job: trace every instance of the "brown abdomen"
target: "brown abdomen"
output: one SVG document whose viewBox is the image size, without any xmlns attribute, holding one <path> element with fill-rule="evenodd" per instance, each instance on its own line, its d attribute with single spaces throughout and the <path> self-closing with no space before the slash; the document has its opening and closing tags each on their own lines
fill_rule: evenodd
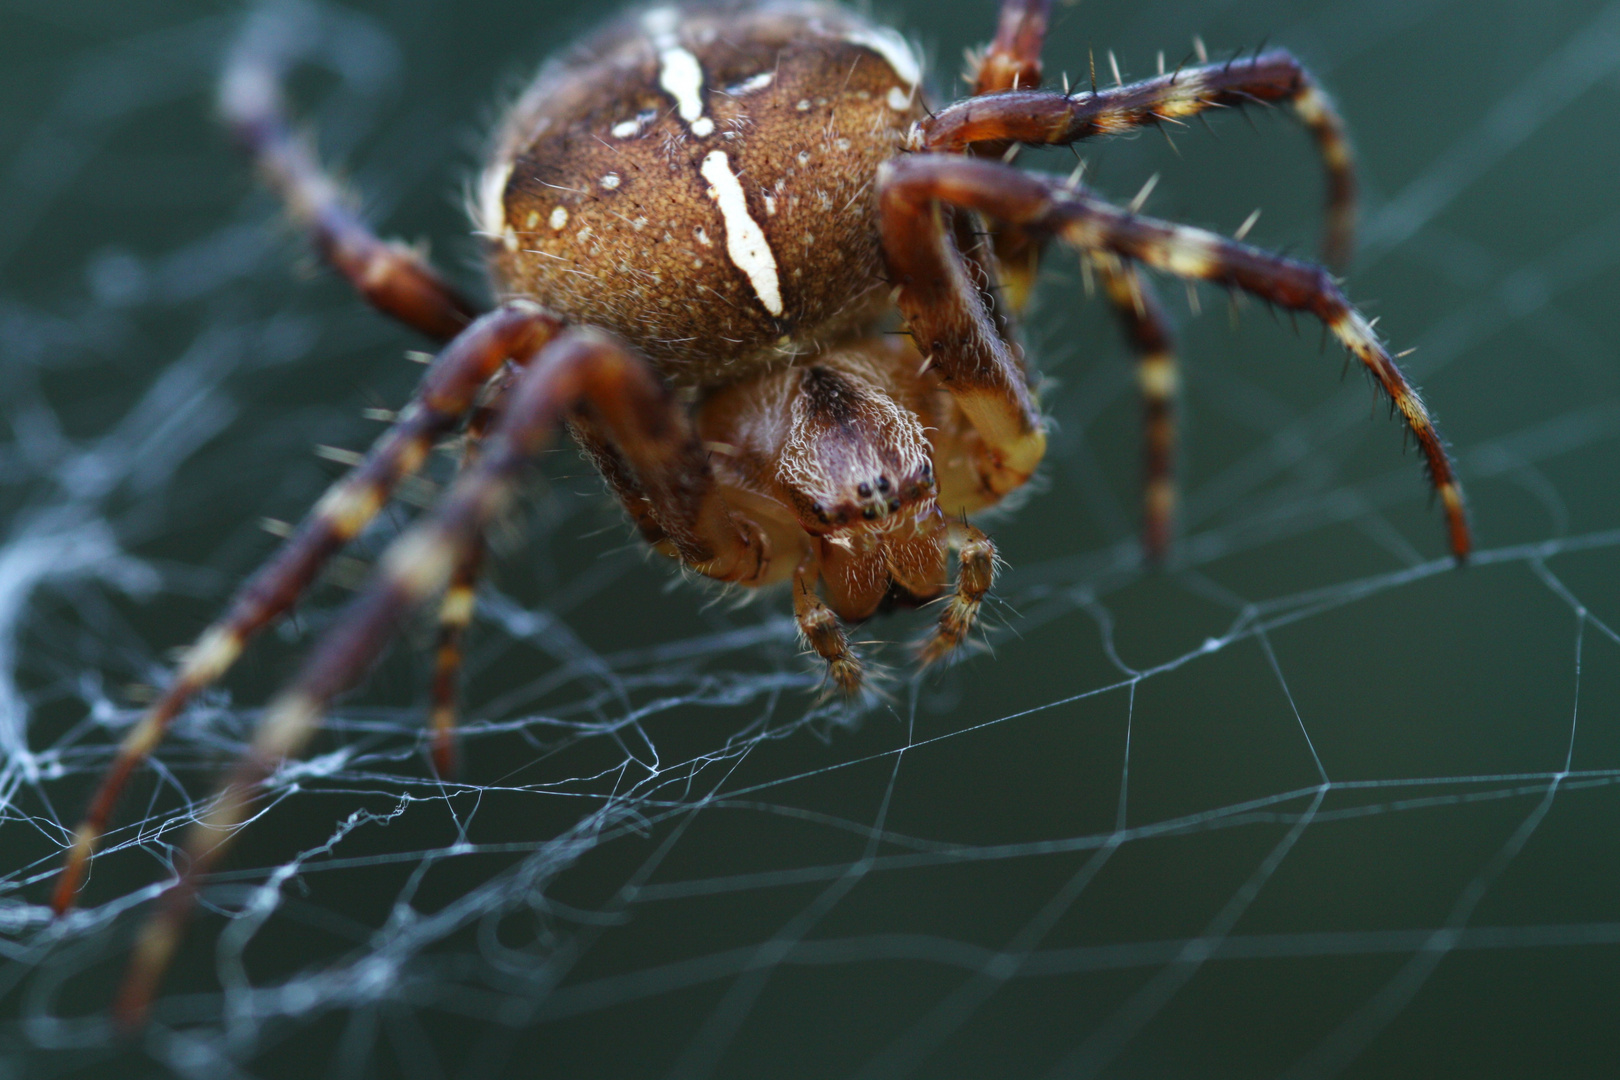
<svg viewBox="0 0 1620 1080">
<path fill-rule="evenodd" d="M 612 25 L 577 54 L 548 65 L 505 120 L 481 189 L 480 226 L 491 238 L 491 271 L 500 296 L 526 296 L 573 320 L 604 327 L 636 343 L 676 383 L 713 385 L 783 359 L 788 337 L 800 351 L 869 323 L 888 306 L 874 217 L 873 179 L 880 163 L 895 155 L 921 108 L 916 61 L 899 37 L 835 8 L 807 3 L 740 7 L 655 8 Z"/>
</svg>

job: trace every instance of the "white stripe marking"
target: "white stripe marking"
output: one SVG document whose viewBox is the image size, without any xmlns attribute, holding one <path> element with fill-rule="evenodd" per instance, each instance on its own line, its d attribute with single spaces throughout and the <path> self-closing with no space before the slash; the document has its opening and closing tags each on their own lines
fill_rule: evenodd
<svg viewBox="0 0 1620 1080">
<path fill-rule="evenodd" d="M 478 194 L 478 211 L 480 228 L 487 236 L 494 237 L 501 234 L 506 222 L 504 195 L 513 167 L 512 162 L 506 162 L 486 168 L 480 179 Z"/>
<path fill-rule="evenodd" d="M 727 88 L 727 93 L 736 96 L 746 95 L 764 89 L 770 85 L 774 78 L 774 72 L 765 72 L 755 75 L 739 83 Z"/>
<path fill-rule="evenodd" d="M 869 49 L 883 57 L 903 82 L 912 87 L 919 85 L 922 77 L 921 64 L 902 35 L 889 27 L 863 27 L 850 30 L 844 34 L 844 39 L 851 43 Z"/>
<path fill-rule="evenodd" d="M 726 230 L 727 253 L 733 262 L 749 279 L 761 303 L 771 314 L 780 317 L 784 311 L 775 258 L 761 227 L 749 213 L 743 188 L 731 169 L 726 152 L 715 150 L 706 156 L 701 166 L 701 174 L 712 186 L 712 196 L 718 204 Z"/>
<path fill-rule="evenodd" d="M 660 67 L 659 86 L 676 101 L 677 112 L 697 137 L 705 137 L 713 132 L 713 122 L 704 117 L 703 95 L 703 71 L 697 58 L 680 44 L 677 36 L 678 14 L 673 8 L 657 8 L 647 12 L 643 19 L 643 27 L 652 39 Z"/>
</svg>

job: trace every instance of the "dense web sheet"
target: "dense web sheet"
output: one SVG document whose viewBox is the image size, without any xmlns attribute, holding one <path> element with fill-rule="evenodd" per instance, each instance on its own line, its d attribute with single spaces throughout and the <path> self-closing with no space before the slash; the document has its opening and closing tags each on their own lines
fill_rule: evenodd
<svg viewBox="0 0 1620 1080">
<path fill-rule="evenodd" d="M 1086 47 L 1115 48 L 1129 76 L 1201 32 L 1213 50 L 1270 41 L 1296 49 L 1335 91 L 1362 152 L 1369 195 L 1349 294 L 1377 315 L 1451 437 L 1482 545 L 1468 569 L 1452 569 L 1414 457 L 1315 335 L 1205 292 L 1198 318 L 1177 303 L 1187 381 L 1183 532 L 1164 571 L 1144 570 L 1135 547 L 1136 414 L 1129 363 L 1102 311 L 1078 308 L 1079 274 L 1056 256 L 1030 329 L 1056 431 L 1041 493 L 985 524 L 1010 562 L 983 653 L 934 678 L 910 680 L 900 645 L 871 649 L 895 669 L 887 700 L 858 711 L 818 701 L 781 595 L 738 608 L 643 556 L 572 451 L 555 453 L 525 510 L 497 540 L 502 567 L 478 608 L 459 782 L 436 782 L 425 763 L 423 626 L 338 708 L 309 758 L 280 769 L 205 898 L 146 1032 L 120 1043 L 105 1013 L 138 920 L 173 877 L 177 843 L 301 647 L 341 609 L 349 583 L 413 511 L 408 499 L 226 683 L 191 708 L 121 809 L 76 913 L 52 922 L 48 886 L 91 787 L 171 658 L 271 546 L 259 519 L 297 517 L 336 470 L 312 446 L 362 447 L 374 432 L 359 411 L 402 401 L 415 371 L 399 354 L 420 345 L 353 302 L 329 275 L 292 273 L 302 250 L 208 125 L 210 82 L 238 19 L 185 3 L 37 4 L 6 4 L 0 73 L 0 337 L 7 527 L 0 553 L 0 1075 L 122 1070 L 132 1052 L 177 1075 L 1152 1076 L 1524 1075 L 1555 1060 L 1567 1075 L 1596 1072 L 1616 1047 L 1609 1011 L 1620 942 L 1620 575 L 1620 366 L 1620 208 L 1612 189 L 1620 4 L 1329 3 L 1227 6 L 1194 1 L 1062 7 L 1048 62 L 1083 79 Z M 294 92 L 377 222 L 439 239 L 438 260 L 475 282 L 451 190 L 467 173 L 494 88 L 589 20 L 587 10 L 416 2 L 356 6 L 306 2 L 274 9 L 312 44 Z M 1258 204 L 1257 242 L 1282 246 L 1315 235 L 1316 176 L 1303 137 L 1280 117 L 1087 148 L 1096 184 L 1123 199 L 1159 170 L 1152 212 L 1230 231 Z M 948 74 L 958 49 L 991 33 L 991 4 L 961 2 L 944 18 L 897 4 Z M 927 616 L 877 619 L 856 636 L 904 643 Z"/>
</svg>

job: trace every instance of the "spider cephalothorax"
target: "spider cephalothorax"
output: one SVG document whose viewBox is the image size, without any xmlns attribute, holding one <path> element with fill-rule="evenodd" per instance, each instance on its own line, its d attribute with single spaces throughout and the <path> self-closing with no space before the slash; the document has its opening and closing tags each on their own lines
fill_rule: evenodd
<svg viewBox="0 0 1620 1080">
<path fill-rule="evenodd" d="M 1460 559 L 1470 546 L 1460 493 L 1438 434 L 1389 354 L 1325 270 L 1107 203 L 1077 183 L 1019 171 L 1008 163 L 1018 144 L 1065 144 L 1225 107 L 1285 103 L 1315 137 L 1329 177 L 1329 257 L 1348 252 L 1354 190 L 1346 139 L 1327 100 L 1286 52 L 1176 70 L 1140 83 L 1074 93 L 1039 90 L 1048 0 L 1004 0 L 995 42 L 971 64 L 972 97 L 929 113 L 918 60 L 901 36 L 842 9 L 806 0 L 739 0 L 635 10 L 543 70 L 503 121 L 474 199 L 499 305 L 480 315 L 407 248 L 378 241 L 345 206 L 283 118 L 278 87 L 285 35 L 248 32 L 226 71 L 221 104 L 233 130 L 329 261 L 375 305 L 445 345 L 412 401 L 361 464 L 338 484 L 188 653 L 172 684 L 127 738 L 79 830 L 54 901 L 67 909 L 120 790 L 191 696 L 226 672 L 252 635 L 288 610 L 334 553 L 363 529 L 441 437 L 464 431 L 464 468 L 445 497 L 390 548 L 368 587 L 266 714 L 252 747 L 191 839 L 189 869 L 143 937 L 120 1005 L 126 1021 L 142 1016 L 197 886 L 268 771 L 304 746 L 333 697 L 362 676 L 406 613 L 442 593 L 432 729 L 436 767 L 452 767 L 455 682 L 488 527 L 553 431 L 566 425 L 593 460 L 647 543 L 706 577 L 747 587 L 789 582 L 800 629 L 838 691 L 856 693 L 866 677 L 841 623 L 870 617 L 885 601 L 918 602 L 951 591 L 919 659 L 938 661 L 967 641 L 995 574 L 996 549 L 966 518 L 1026 484 L 1045 452 L 1042 418 L 1012 322 L 1024 305 L 1042 248 L 1055 239 L 1079 252 L 1139 354 L 1147 443 L 1144 545 L 1156 557 L 1169 539 L 1175 364 L 1169 331 L 1141 267 L 1238 290 L 1319 318 L 1386 391 L 1421 447 Z M 959 564 L 953 591 L 946 569 L 951 549 Z"/>
</svg>

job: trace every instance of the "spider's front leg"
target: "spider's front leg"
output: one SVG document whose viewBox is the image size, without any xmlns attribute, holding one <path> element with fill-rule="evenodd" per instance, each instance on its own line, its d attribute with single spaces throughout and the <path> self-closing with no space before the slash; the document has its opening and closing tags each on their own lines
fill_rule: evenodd
<svg viewBox="0 0 1620 1080">
<path fill-rule="evenodd" d="M 997 35 L 982 55 L 969 54 L 969 76 L 974 96 L 1009 90 L 1031 90 L 1041 85 L 1043 70 L 1041 55 L 1049 18 L 1050 0 L 1004 0 L 999 14 Z M 1043 247 L 1042 241 L 1019 229 L 993 221 L 987 224 L 995 269 L 985 275 L 995 278 L 1000 288 L 994 296 L 994 302 L 1015 317 L 1022 314 L 1031 299 Z M 992 159 L 1012 160 L 1008 155 L 1015 144 L 1008 141 L 991 141 L 965 148 L 968 153 Z M 959 224 L 958 243 L 968 258 L 978 257 L 972 246 L 964 242 L 963 230 L 971 232 L 979 223 L 965 221 Z"/>
<path fill-rule="evenodd" d="M 142 932 L 115 1010 L 126 1028 L 140 1025 L 193 905 L 199 882 L 220 859 L 232 834 L 246 819 L 254 792 L 285 758 L 303 751 L 335 696 L 357 683 L 392 639 L 406 616 L 444 588 L 493 520 L 506 509 L 524 472 L 571 414 L 584 410 L 607 430 L 659 514 L 661 525 L 685 559 L 701 572 L 720 578 L 758 575 L 766 558 L 757 535 L 733 523 L 711 480 L 706 453 L 683 408 L 649 363 L 623 345 L 598 332 L 575 329 L 540 348 L 517 381 L 481 454 L 453 483 L 441 503 L 388 547 L 371 582 L 312 650 L 295 680 L 268 706 L 249 749 L 187 837 L 188 868 Z"/>
<path fill-rule="evenodd" d="M 951 236 L 952 223 L 943 212 L 938 195 L 907 181 L 915 156 L 889 163 L 879 172 L 879 226 L 889 275 L 915 349 L 924 357 L 924 367 L 938 377 L 979 439 L 965 445 L 973 491 L 968 503 L 942 506 L 948 514 L 988 507 L 1028 481 L 1044 456 L 1046 435 L 1018 346 L 1003 331 L 980 297 L 980 290 Z M 950 160 L 1018 173 L 1010 167 L 940 155 L 937 160 Z"/>
<path fill-rule="evenodd" d="M 1173 473 L 1177 364 L 1168 320 L 1150 284 L 1131 268 L 1112 258 L 1093 262 L 1107 298 L 1136 357 L 1144 418 L 1144 465 L 1142 541 L 1148 560 L 1162 560 L 1170 539 L 1176 495 Z M 1034 90 L 1041 85 L 1043 70 L 1041 55 L 1049 14 L 1049 0 L 1006 0 L 1001 9 L 996 37 L 983 56 L 975 61 L 972 76 L 974 97 L 1007 90 Z M 989 228 L 995 259 L 995 274 L 1002 288 L 996 299 L 1016 317 L 1029 303 L 1046 238 L 1000 221 L 990 221 Z M 999 140 L 969 144 L 962 149 L 975 156 L 1004 160 L 1015 142 Z M 964 256 L 974 254 L 962 244 Z"/>
<path fill-rule="evenodd" d="M 1027 174 L 1003 165 L 951 155 L 915 155 L 887 165 L 879 181 L 884 246 L 901 307 L 919 347 L 929 355 L 970 419 L 991 442 L 998 429 L 981 425 L 980 417 L 1003 426 L 1020 415 L 1026 395 L 1011 394 L 998 410 L 973 398 L 987 365 L 998 359 L 997 350 L 977 328 L 987 317 L 971 298 L 952 286 L 963 274 L 959 258 L 945 246 L 937 209 L 942 205 L 965 209 L 1053 235 L 1085 253 L 1104 252 L 1180 277 L 1237 288 L 1284 308 L 1315 315 L 1370 372 L 1404 418 L 1424 454 L 1431 481 L 1447 515 L 1451 550 L 1459 560 L 1466 558 L 1472 544 L 1462 494 L 1441 439 L 1422 402 L 1360 312 L 1351 306 L 1327 270 L 1231 241 L 1207 231 L 1144 218 L 1050 178 Z"/>
<path fill-rule="evenodd" d="M 827 665 L 827 679 L 830 685 L 846 696 L 853 696 L 861 690 L 865 677 L 863 664 L 851 648 L 847 637 L 837 617 L 817 593 L 819 566 L 814 558 L 806 558 L 795 572 L 792 584 L 795 619 L 802 639 Z"/>
<path fill-rule="evenodd" d="M 1013 90 L 959 101 L 919 124 L 917 149 L 960 153 L 980 144 L 1066 145 L 1098 135 L 1120 134 L 1147 125 L 1175 123 L 1213 108 L 1288 103 L 1316 141 L 1327 179 L 1327 223 L 1323 245 L 1324 258 L 1333 266 L 1346 264 L 1353 244 L 1356 187 L 1351 149 L 1342 120 L 1316 82 L 1290 53 L 1279 49 L 1244 60 L 1187 68 L 1132 84 L 1068 94 L 1031 90 Z"/>
<path fill-rule="evenodd" d="M 980 607 L 994 584 L 998 561 L 994 544 L 982 531 L 963 521 L 949 526 L 950 539 L 958 554 L 958 576 L 954 592 L 944 600 L 944 607 L 934 627 L 918 646 L 918 660 L 925 665 L 935 664 L 952 656 L 966 641 L 979 620 Z"/>
<path fill-rule="evenodd" d="M 402 243 L 382 241 L 345 202 L 340 187 L 321 167 L 305 143 L 294 134 L 285 111 L 280 85 L 295 31 L 281 13 L 266 9 L 250 19 L 228 60 L 219 88 L 219 110 L 233 137 L 255 163 L 262 177 L 283 201 L 294 221 L 310 235 L 319 254 L 374 307 L 437 341 L 454 339 L 479 313 L 479 309 L 454 291 L 417 251 Z"/>
<path fill-rule="evenodd" d="M 478 320 L 442 351 L 393 427 L 379 438 L 365 461 L 332 487 L 278 551 L 233 597 L 224 616 L 209 627 L 188 650 L 169 686 L 124 739 L 79 826 L 53 896 L 53 908 L 59 914 L 71 907 L 92 853 L 128 780 L 165 735 L 170 724 L 191 697 L 224 676 L 253 636 L 287 611 L 303 595 L 329 560 L 368 525 L 401 480 L 419 469 L 436 441 L 451 431 L 473 405 L 478 394 L 509 358 L 528 358 L 560 329 L 561 322 L 529 302 L 513 302 Z"/>
</svg>

